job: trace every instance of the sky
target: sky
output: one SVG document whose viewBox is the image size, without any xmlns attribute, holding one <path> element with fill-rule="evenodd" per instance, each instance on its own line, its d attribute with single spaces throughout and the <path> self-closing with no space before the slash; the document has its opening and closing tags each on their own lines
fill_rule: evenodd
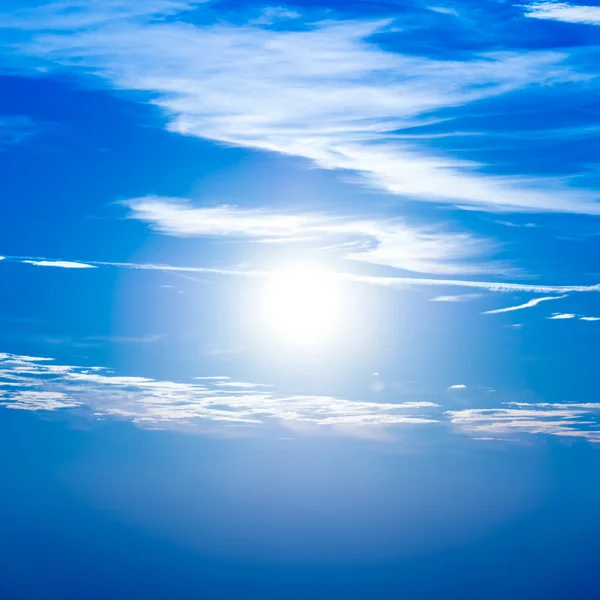
<svg viewBox="0 0 600 600">
<path fill-rule="evenodd" d="M 600 166 L 598 162 L 600 7 L 569 2 L 493 0 L 299 0 L 280 4 L 246 0 L 0 0 L 0 477 L 0 597 L 10 600 L 49 598 L 255 598 L 557 599 L 594 596 L 600 495 L 600 385 L 596 371 L 600 329 Z"/>
</svg>

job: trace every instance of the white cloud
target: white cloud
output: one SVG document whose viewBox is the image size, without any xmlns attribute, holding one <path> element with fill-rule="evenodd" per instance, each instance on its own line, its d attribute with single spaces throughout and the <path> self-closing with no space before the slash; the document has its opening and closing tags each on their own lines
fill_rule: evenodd
<svg viewBox="0 0 600 600">
<path fill-rule="evenodd" d="M 0 393 L 0 405 L 10 409 L 15 409 L 32 411 L 53 410 L 68 408 L 75 408 L 81 406 L 81 403 L 67 397 L 65 394 L 56 392 L 43 392 L 32 390 L 28 391 L 11 393 Z M 7 396 L 11 399 L 8 402 L 2 401 L 2 396 Z"/>
<path fill-rule="evenodd" d="M 162 109 L 172 131 L 254 149 L 271 151 L 308 159 L 323 168 L 357 172 L 370 184 L 408 199 L 448 203 L 493 210 L 600 213 L 597 193 L 569 188 L 557 180 L 486 175 L 478 171 L 483 166 L 431 151 L 429 147 L 402 139 L 396 132 L 431 121 L 434 112 L 534 86 L 582 80 L 583 76 L 570 70 L 562 53 L 537 51 L 478 54 L 463 60 L 439 60 L 413 54 L 399 54 L 378 47 L 370 38 L 390 26 L 388 21 L 325 21 L 311 24 L 309 16 L 289 30 L 281 20 L 276 28 L 259 24 L 233 25 L 222 21 L 201 24 L 202 14 L 191 23 L 159 15 L 189 8 L 189 2 L 160 2 L 142 3 L 122 0 L 107 12 L 103 2 L 64 2 L 14 16 L 6 15 L 15 36 L 20 29 L 20 43 L 10 45 L 16 65 L 74 71 L 86 77 L 97 76 L 114 89 L 146 93 L 146 99 Z M 67 5 L 75 5 L 76 28 L 65 19 Z"/>
<path fill-rule="evenodd" d="M 87 336 L 82 338 L 83 344 L 110 343 L 126 343 L 137 344 L 154 343 L 162 340 L 165 336 L 162 334 L 147 334 L 149 335 L 137 336 Z"/>
<path fill-rule="evenodd" d="M 437 296 L 429 299 L 434 302 L 446 302 L 455 303 L 468 301 L 482 297 L 482 294 L 463 294 L 461 295 L 453 295 Z"/>
<path fill-rule="evenodd" d="M 277 22 L 277 21 L 291 19 L 297 19 L 301 17 L 301 14 L 295 11 L 282 7 L 267 7 L 262 10 L 260 16 L 250 21 L 250 24 L 261 25 L 270 25 Z"/>
<path fill-rule="evenodd" d="M 553 315 L 546 318 L 553 320 L 567 320 L 578 319 L 582 321 L 593 322 L 600 321 L 600 317 L 585 316 L 581 316 L 571 313 L 553 313 Z"/>
<path fill-rule="evenodd" d="M 119 376 L 99 367 L 81 367 L 55 364 L 50 360 L 2 353 L 0 357 L 0 384 L 7 382 L 11 387 L 0 390 L 0 405 L 13 409 L 40 410 L 76 409 L 83 414 L 97 418 L 122 418 L 147 427 L 157 426 L 192 429 L 218 423 L 248 424 L 257 426 L 277 422 L 299 422 L 325 426 L 343 424 L 366 425 L 421 424 L 438 422 L 432 414 L 439 406 L 430 402 L 382 403 L 347 400 L 329 396 L 299 395 L 288 396 L 261 389 L 261 384 L 231 382 L 232 389 L 222 389 L 227 383 L 222 376 L 206 379 L 199 383 L 187 383 L 157 380 L 145 377 Z"/>
<path fill-rule="evenodd" d="M 493 243 L 465 233 L 447 233 L 431 228 L 414 228 L 397 219 L 383 221 L 351 218 L 313 213 L 285 213 L 262 209 L 242 209 L 232 206 L 219 206 L 210 208 L 194 207 L 179 199 L 155 197 L 145 197 L 124 202 L 131 209 L 131 217 L 143 221 L 162 233 L 186 237 L 221 237 L 248 238 L 256 241 L 281 242 L 328 240 L 337 241 L 336 248 L 343 252 L 346 258 L 418 272 L 445 274 L 505 273 L 510 270 L 504 265 L 467 262 L 493 251 Z"/>
<path fill-rule="evenodd" d="M 226 387 L 247 389 L 264 388 L 274 387 L 269 384 L 255 383 L 232 381 L 221 381 L 214 384 L 215 386 L 220 387 Z"/>
<path fill-rule="evenodd" d="M 528 284 L 511 282 L 421 278 L 409 277 L 392 277 L 359 275 L 347 273 L 336 273 L 332 275 L 341 279 L 360 283 L 400 289 L 415 287 L 460 287 L 498 293 L 513 293 L 524 292 L 536 294 L 557 293 L 561 294 L 578 293 L 593 293 L 600 292 L 600 284 L 588 285 L 556 285 Z M 144 263 L 133 263 L 98 261 L 89 261 L 85 264 L 98 267 L 107 267 L 155 271 L 189 273 L 203 273 L 230 276 L 255 277 L 268 277 L 272 274 L 267 271 L 236 269 L 220 269 L 200 267 L 190 267 Z M 29 258 L 12 256 L 5 259 L 15 262 L 31 262 Z M 50 259 L 38 258 L 36 262 L 60 262 Z"/>
<path fill-rule="evenodd" d="M 483 435 L 495 437 L 510 434 L 518 435 L 527 434 L 539 434 L 586 439 L 595 442 L 600 442 L 600 425 L 596 413 L 598 404 L 528 404 L 510 403 L 519 408 L 502 408 L 468 409 L 445 412 L 451 423 L 461 428 L 467 433 L 476 437 Z"/>
<path fill-rule="evenodd" d="M 514 402 L 509 402 L 508 405 L 524 408 L 540 408 L 547 409 L 551 408 L 556 409 L 584 409 L 590 411 L 600 410 L 600 403 L 536 403 Z"/>
<path fill-rule="evenodd" d="M 543 293 L 573 293 L 600 292 L 600 284 L 584 286 L 578 285 L 571 286 L 563 285 L 550 285 L 503 282 L 475 281 L 448 279 L 439 279 L 421 278 L 368 276 L 349 274 L 343 274 L 344 278 L 353 281 L 394 288 L 439 286 L 444 287 L 460 287 L 484 290 L 503 293 L 518 292 Z"/>
<path fill-rule="evenodd" d="M 450 15 L 455 16 L 459 16 L 459 14 L 455 9 L 446 7 L 436 6 L 429 6 L 428 9 L 435 12 L 442 14 Z"/>
<path fill-rule="evenodd" d="M 83 263 L 79 262 L 63 261 L 41 260 L 21 260 L 20 262 L 36 266 L 43 267 L 53 267 L 69 269 L 86 269 L 95 268 L 95 266 L 91 264 Z"/>
<path fill-rule="evenodd" d="M 466 385 L 462 384 L 454 384 L 456 385 L 452 385 L 447 389 L 452 390 L 459 390 L 466 389 L 467 387 Z"/>
<path fill-rule="evenodd" d="M 546 297 L 536 298 L 529 301 L 523 304 L 515 306 L 507 307 L 499 309 L 492 310 L 484 312 L 483 314 L 497 314 L 515 311 L 529 308 L 534 307 L 541 303 L 546 301 L 562 299 L 567 297 L 565 294 L 560 296 Z"/>
<path fill-rule="evenodd" d="M 571 3 L 555 2 L 537 2 L 526 6 L 525 16 L 532 18 L 560 21 L 569 23 L 573 23 L 595 25 L 600 25 L 600 7 L 594 6 L 579 5 Z"/>
<path fill-rule="evenodd" d="M 396 403 L 358 401 L 319 395 L 286 395 L 270 390 L 259 389 L 261 385 L 236 383 L 241 387 L 224 389 L 220 384 L 228 380 L 223 376 L 205 377 L 198 383 L 177 382 L 136 376 L 121 376 L 101 367 L 85 367 L 55 364 L 50 358 L 22 356 L 5 353 L 0 355 L 0 405 L 14 410 L 45 411 L 72 410 L 82 417 L 101 419 L 124 419 L 148 428 L 167 428 L 216 432 L 229 425 L 259 427 L 271 424 L 282 424 L 300 431 L 304 427 L 330 427 L 336 432 L 338 426 L 355 426 L 360 429 L 375 426 L 415 426 L 443 423 L 438 404 L 425 401 Z M 502 437 L 526 434 L 544 434 L 600 441 L 600 403 L 530 403 L 510 402 L 507 407 L 447 411 L 444 415 L 449 422 L 474 437 Z M 450 389 L 466 389 L 465 384 L 454 384 Z"/>
</svg>

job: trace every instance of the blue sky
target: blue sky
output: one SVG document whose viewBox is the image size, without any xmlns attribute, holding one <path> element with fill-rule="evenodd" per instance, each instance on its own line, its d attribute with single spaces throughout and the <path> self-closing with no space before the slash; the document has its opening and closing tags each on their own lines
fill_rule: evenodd
<svg viewBox="0 0 600 600">
<path fill-rule="evenodd" d="M 508 0 L 301 2 L 134 0 L 0 1 L 0 181 L 3 187 L 0 208 L 0 461 L 5 490 L 0 498 L 0 557 L 7 570 L 0 581 L 2 598 L 296 598 L 479 598 L 586 597 L 592 593 L 595 546 L 598 533 L 600 410 L 597 357 L 600 328 L 600 171 L 598 167 L 600 8 L 565 2 L 516 3 Z"/>
</svg>

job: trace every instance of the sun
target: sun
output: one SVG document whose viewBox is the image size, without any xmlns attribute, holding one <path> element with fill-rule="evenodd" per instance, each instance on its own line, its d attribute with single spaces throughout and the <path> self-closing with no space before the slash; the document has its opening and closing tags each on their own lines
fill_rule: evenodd
<svg viewBox="0 0 600 600">
<path fill-rule="evenodd" d="M 263 317 L 267 326 L 273 334 L 290 343 L 308 346 L 320 344 L 332 335 L 342 316 L 343 301 L 339 283 L 334 273 L 314 265 L 295 265 L 274 273 L 270 277 L 265 287 L 262 305 Z"/>
</svg>

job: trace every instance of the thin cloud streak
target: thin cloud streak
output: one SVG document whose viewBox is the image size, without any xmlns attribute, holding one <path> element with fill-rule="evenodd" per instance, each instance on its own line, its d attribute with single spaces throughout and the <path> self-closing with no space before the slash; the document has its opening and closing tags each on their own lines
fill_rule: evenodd
<svg viewBox="0 0 600 600">
<path fill-rule="evenodd" d="M 548 285 L 505 282 L 474 281 L 450 279 L 440 279 L 405 277 L 389 277 L 361 275 L 346 273 L 335 273 L 331 275 L 346 281 L 400 289 L 414 287 L 460 287 L 484 290 L 491 292 L 504 293 L 524 292 L 541 294 L 548 293 L 591 293 L 600 292 L 600 284 L 588 285 Z M 189 267 L 153 264 L 99 261 L 87 261 L 86 264 L 101 267 L 168 272 L 201 273 L 229 276 L 256 277 L 269 277 L 274 273 L 264 270 L 222 269 L 198 267 Z M 26 257 L 6 256 L 4 261 L 23 263 L 32 260 L 54 262 L 71 262 L 49 259 Z"/>
<path fill-rule="evenodd" d="M 463 294 L 461 295 L 453 295 L 437 296 L 429 299 L 431 302 L 435 302 L 456 303 L 465 302 L 480 298 L 482 297 L 482 294 Z"/>
<path fill-rule="evenodd" d="M 420 286 L 439 286 L 472 288 L 496 292 L 508 293 L 515 292 L 544 293 L 575 293 L 600 292 L 600 284 L 575 286 L 555 285 L 546 285 L 500 282 L 472 281 L 444 279 L 369 276 L 363 275 L 345 274 L 340 276 L 351 281 L 396 288 Z"/>
<path fill-rule="evenodd" d="M 545 297 L 533 299 L 523 304 L 504 308 L 487 311 L 483 313 L 488 315 L 493 314 L 498 314 L 520 310 L 534 307 L 538 305 L 543 302 L 554 300 L 564 299 L 568 295 L 563 295 L 559 296 Z"/>
<path fill-rule="evenodd" d="M 22 263 L 40 267 L 51 267 L 67 269 L 87 269 L 96 268 L 95 265 L 81 262 L 63 261 L 41 260 L 21 260 Z"/>
</svg>

